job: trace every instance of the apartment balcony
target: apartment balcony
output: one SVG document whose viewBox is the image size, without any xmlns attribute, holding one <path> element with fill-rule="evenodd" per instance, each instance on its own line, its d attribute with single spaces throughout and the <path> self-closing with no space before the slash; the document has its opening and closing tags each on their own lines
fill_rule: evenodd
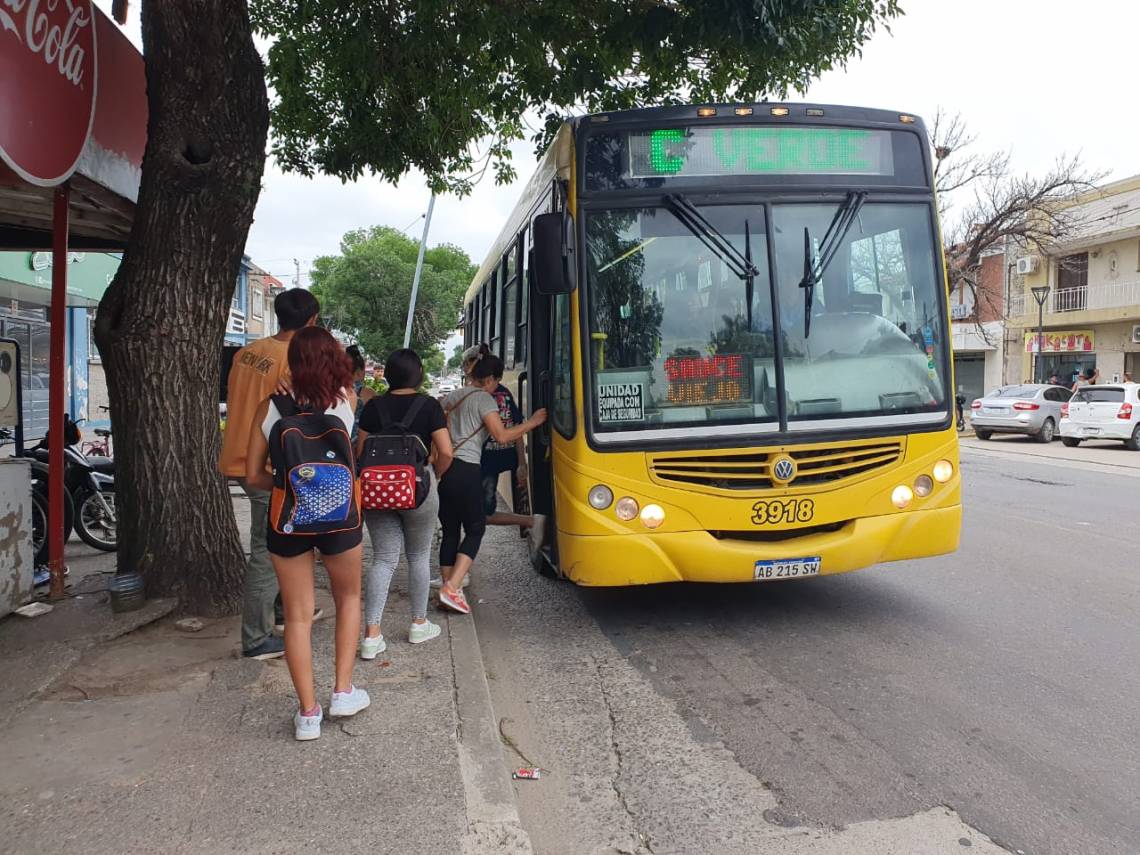
<svg viewBox="0 0 1140 855">
<path fill-rule="evenodd" d="M 1058 314 L 1134 307 L 1140 315 L 1140 280 L 1102 283 L 1085 287 L 1076 287 L 1051 290 L 1045 305 L 1045 314 Z M 1027 316 L 1035 317 L 1037 313 L 1037 303 L 1031 294 L 1012 295 L 1009 302 L 1008 314 L 1011 319 Z"/>
</svg>

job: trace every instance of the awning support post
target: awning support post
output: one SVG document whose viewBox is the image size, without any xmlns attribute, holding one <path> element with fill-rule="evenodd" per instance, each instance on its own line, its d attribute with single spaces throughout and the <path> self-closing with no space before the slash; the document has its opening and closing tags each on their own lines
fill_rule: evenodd
<svg viewBox="0 0 1140 855">
<path fill-rule="evenodd" d="M 55 189 L 53 203 L 52 283 L 50 313 L 49 381 L 49 506 L 47 531 L 50 578 L 50 600 L 60 600 L 65 596 L 64 539 L 64 424 L 67 323 L 67 273 L 69 218 L 69 185 L 65 183 Z"/>
</svg>

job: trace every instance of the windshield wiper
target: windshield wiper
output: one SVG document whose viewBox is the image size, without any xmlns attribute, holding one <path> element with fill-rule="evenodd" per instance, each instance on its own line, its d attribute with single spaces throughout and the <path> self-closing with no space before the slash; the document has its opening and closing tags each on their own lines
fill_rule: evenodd
<svg viewBox="0 0 1140 855">
<path fill-rule="evenodd" d="M 760 272 L 753 262 L 751 253 L 749 225 L 745 220 L 745 252 L 741 253 L 728 239 L 707 220 L 695 206 L 680 194 L 665 195 L 663 200 L 669 211 L 691 232 L 728 266 L 735 276 L 745 281 L 746 287 L 747 317 L 748 329 L 752 329 L 752 300 L 755 278 Z"/>
<path fill-rule="evenodd" d="M 823 275 L 831 263 L 855 221 L 867 197 L 867 192 L 850 192 L 844 202 L 837 210 L 821 242 L 819 256 L 813 256 L 810 229 L 804 226 L 804 273 L 798 287 L 804 289 L 804 338 L 809 338 L 811 315 L 815 286 L 821 283 Z"/>
</svg>

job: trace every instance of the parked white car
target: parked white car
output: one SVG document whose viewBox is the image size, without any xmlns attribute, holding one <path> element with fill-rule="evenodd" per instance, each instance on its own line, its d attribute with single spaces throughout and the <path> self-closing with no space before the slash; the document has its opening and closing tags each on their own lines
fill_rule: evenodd
<svg viewBox="0 0 1140 855">
<path fill-rule="evenodd" d="M 1140 452 L 1140 384 L 1127 383 L 1123 384 L 1085 386 L 1078 389 L 1069 402 L 1063 406 L 1060 433 L 1065 446 L 1074 447 L 1086 440 L 1108 440 L 1123 441 L 1128 449 Z"/>
</svg>

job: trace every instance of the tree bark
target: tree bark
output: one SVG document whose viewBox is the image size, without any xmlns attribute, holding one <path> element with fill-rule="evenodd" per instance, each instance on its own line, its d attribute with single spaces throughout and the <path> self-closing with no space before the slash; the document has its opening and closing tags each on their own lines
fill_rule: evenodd
<svg viewBox="0 0 1140 855">
<path fill-rule="evenodd" d="M 148 130 L 140 190 L 128 247 L 118 272 L 98 308 L 95 335 L 106 370 L 116 439 L 119 572 L 142 572 L 149 596 L 177 596 L 183 610 L 212 616 L 235 612 L 240 604 L 244 560 L 226 484 L 216 468 L 220 444 L 218 409 L 221 346 L 244 247 L 260 190 L 269 122 L 264 70 L 254 46 L 246 3 L 233 0 L 143 0 L 142 25 L 149 109 Z"/>
</svg>

